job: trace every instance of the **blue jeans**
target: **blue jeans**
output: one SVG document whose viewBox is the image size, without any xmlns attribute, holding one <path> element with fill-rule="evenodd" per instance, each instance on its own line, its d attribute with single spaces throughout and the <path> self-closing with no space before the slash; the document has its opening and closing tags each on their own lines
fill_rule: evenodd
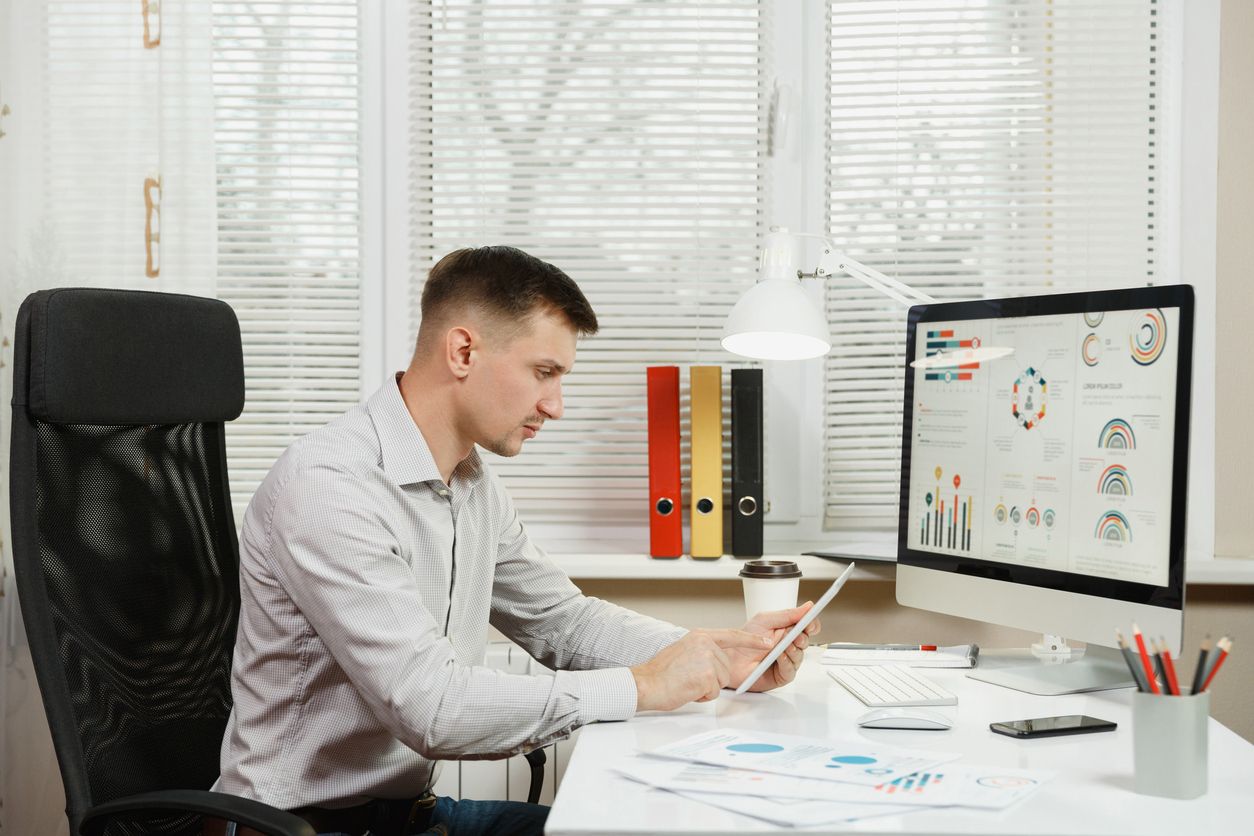
<svg viewBox="0 0 1254 836">
<path fill-rule="evenodd" d="M 548 806 L 512 801 L 479 801 L 469 800 L 457 801 L 447 797 L 439 797 L 435 806 L 427 833 L 443 836 L 542 836 L 544 825 L 550 810 Z M 322 836 L 347 836 L 344 834 L 322 834 Z"/>
<path fill-rule="evenodd" d="M 515 801 L 480 801 L 470 800 L 456 801 L 447 797 L 440 797 L 434 809 L 428 833 L 451 836 L 541 836 L 550 808 L 546 806 Z"/>
</svg>

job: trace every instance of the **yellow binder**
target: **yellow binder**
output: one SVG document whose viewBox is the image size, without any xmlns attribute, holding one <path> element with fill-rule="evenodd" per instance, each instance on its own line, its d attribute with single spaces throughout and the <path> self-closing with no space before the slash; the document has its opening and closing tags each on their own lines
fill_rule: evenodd
<svg viewBox="0 0 1254 836">
<path fill-rule="evenodd" d="M 691 536 L 690 552 L 693 558 L 720 558 L 723 553 L 723 482 L 722 459 L 722 394 L 721 390 L 722 370 L 720 366 L 691 366 L 690 370 L 691 436 L 691 485 L 690 508 Z"/>
</svg>

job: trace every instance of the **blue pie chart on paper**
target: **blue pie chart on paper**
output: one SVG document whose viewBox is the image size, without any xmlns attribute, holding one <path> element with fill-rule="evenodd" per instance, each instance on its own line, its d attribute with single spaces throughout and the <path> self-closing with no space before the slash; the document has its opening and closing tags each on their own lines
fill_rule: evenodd
<svg viewBox="0 0 1254 836">
<path fill-rule="evenodd" d="M 733 752 L 757 754 L 771 753 L 783 751 L 784 747 L 779 745 L 760 743 L 746 743 L 727 746 L 728 750 Z"/>
<path fill-rule="evenodd" d="M 840 756 L 832 758 L 834 763 L 853 765 L 865 765 L 875 763 L 876 759 L 871 757 L 863 756 Z"/>
</svg>

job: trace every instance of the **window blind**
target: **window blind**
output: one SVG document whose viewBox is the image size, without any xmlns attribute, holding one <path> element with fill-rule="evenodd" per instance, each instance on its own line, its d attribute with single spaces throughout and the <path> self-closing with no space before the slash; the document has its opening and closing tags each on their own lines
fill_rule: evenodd
<svg viewBox="0 0 1254 836">
<path fill-rule="evenodd" d="M 646 366 L 680 365 L 685 412 L 689 365 L 729 362 L 718 341 L 724 317 L 755 276 L 765 188 L 759 153 L 764 144 L 763 4 L 752 0 L 619 0 L 607 1 L 413 2 L 411 156 L 415 305 L 427 270 L 440 256 L 463 246 L 511 244 L 557 265 L 578 282 L 599 315 L 601 334 L 581 344 L 574 370 L 564 381 L 565 418 L 551 423 L 513 460 L 486 455 L 528 521 L 644 523 L 647 519 Z"/>
<path fill-rule="evenodd" d="M 246 403 L 242 416 L 227 427 L 230 479 L 237 518 L 279 454 L 293 441 L 328 422 L 359 402 L 360 359 L 358 158 L 359 153 L 357 8 L 350 0 L 214 3 L 214 78 L 218 229 L 218 296 L 232 305 L 240 320 L 245 353 Z"/>
<path fill-rule="evenodd" d="M 212 109 L 208 64 L 210 35 L 208 6 L 199 2 L 174 3 L 165 13 L 162 45 L 145 49 L 143 15 L 128 0 L 51 0 L 30 4 L 4 24 L 11 28 L 1 62 L 3 107 L 12 106 L 9 114 L 0 113 L 7 166 L 0 174 L 0 191 L 12 215 L 0 218 L 0 251 L 19 260 L 11 272 L 0 262 L 0 302 L 20 302 L 26 292 L 49 286 L 97 286 L 202 294 L 213 293 Z"/>
<path fill-rule="evenodd" d="M 844 0 L 831 3 L 827 165 L 828 231 L 848 254 L 943 301 L 1142 285 L 1155 279 L 1156 121 L 1161 103 L 1159 14 L 1154 0 Z M 891 529 L 897 528 L 906 310 L 885 298 L 836 279 L 828 281 L 826 305 L 835 343 L 826 368 L 826 528 Z"/>
</svg>

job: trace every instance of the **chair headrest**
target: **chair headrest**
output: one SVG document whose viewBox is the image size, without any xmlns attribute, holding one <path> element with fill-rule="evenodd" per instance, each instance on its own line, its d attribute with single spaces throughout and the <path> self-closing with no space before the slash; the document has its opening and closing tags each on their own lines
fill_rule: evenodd
<svg viewBox="0 0 1254 836">
<path fill-rule="evenodd" d="M 65 288 L 35 292 L 26 299 L 18 316 L 18 349 L 24 336 L 28 339 L 28 381 L 15 380 L 14 403 L 25 393 L 27 409 L 34 418 L 51 423 L 115 425 L 170 424 L 229 421 L 241 415 L 245 397 L 242 345 L 238 321 L 230 306 L 219 300 L 186 295 L 109 289 Z"/>
</svg>

